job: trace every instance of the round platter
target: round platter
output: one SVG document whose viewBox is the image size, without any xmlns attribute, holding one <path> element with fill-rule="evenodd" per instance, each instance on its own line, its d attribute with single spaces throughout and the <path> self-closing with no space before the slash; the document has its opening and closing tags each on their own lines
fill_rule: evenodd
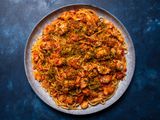
<svg viewBox="0 0 160 120">
<path fill-rule="evenodd" d="M 134 72 L 135 66 L 135 53 L 133 44 L 131 38 L 129 34 L 125 28 L 120 21 L 116 18 L 110 13 L 105 10 L 102 9 L 94 6 L 81 4 L 75 4 L 77 5 L 73 5 L 65 6 L 54 11 L 49 14 L 42 19 L 34 28 L 30 35 L 26 44 L 24 56 L 24 61 L 25 71 L 29 82 L 32 88 L 37 95 L 47 104 L 53 108 L 62 112 L 68 113 L 69 114 L 82 115 L 94 113 L 102 110 L 110 106 L 114 103 L 123 95 L 130 83 Z M 95 106 L 92 106 L 84 110 L 83 109 L 77 110 L 67 110 L 60 107 L 55 104 L 55 103 L 46 91 L 40 86 L 39 82 L 34 79 L 32 66 L 31 59 L 31 50 L 32 46 L 36 40 L 37 36 L 41 34 L 42 30 L 46 24 L 50 23 L 50 22 L 58 17 L 62 12 L 75 9 L 79 9 L 80 8 L 88 8 L 94 10 L 98 15 L 103 17 L 110 21 L 120 30 L 123 35 L 128 46 L 128 52 L 126 56 L 127 62 L 127 71 L 126 76 L 123 81 L 120 82 L 117 90 L 113 97 L 110 99 L 103 105 L 100 104 Z"/>
</svg>

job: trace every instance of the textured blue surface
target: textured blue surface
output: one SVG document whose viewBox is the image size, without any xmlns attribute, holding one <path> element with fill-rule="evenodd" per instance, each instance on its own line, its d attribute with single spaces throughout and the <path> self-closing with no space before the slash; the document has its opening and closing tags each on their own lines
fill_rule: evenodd
<svg viewBox="0 0 160 120">
<path fill-rule="evenodd" d="M 79 120 L 83 119 L 90 120 L 94 119 L 97 120 L 113 120 L 117 119 L 124 120 L 160 120 L 160 1 L 156 0 L 0 0 L 0 120 L 52 120 L 56 119 L 61 120 L 65 120 L 74 119 Z M 78 116 L 68 115 L 57 111 L 51 108 L 38 98 L 31 88 L 28 82 L 25 74 L 23 62 L 24 50 L 25 44 L 30 33 L 32 29 L 39 20 L 45 15 L 61 6 L 75 3 L 80 3 L 93 4 L 101 7 L 107 10 L 117 17 L 126 27 L 132 37 L 136 52 L 136 68 L 134 76 L 130 86 L 124 95 L 120 99 L 120 100 L 110 107 L 102 111 L 91 115 L 83 116 Z"/>
</svg>

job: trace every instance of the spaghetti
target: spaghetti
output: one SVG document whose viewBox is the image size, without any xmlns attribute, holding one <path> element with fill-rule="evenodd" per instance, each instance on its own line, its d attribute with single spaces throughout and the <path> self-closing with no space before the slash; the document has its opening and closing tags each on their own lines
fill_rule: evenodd
<svg viewBox="0 0 160 120">
<path fill-rule="evenodd" d="M 40 35 L 35 43 L 32 48 L 32 61 L 34 72 L 35 79 L 40 82 L 41 86 L 48 92 L 58 106 L 60 106 L 65 109 L 79 109 L 80 107 L 83 109 L 99 104 L 103 104 L 114 95 L 120 81 L 125 77 L 126 73 L 126 60 L 125 55 L 127 51 L 127 48 L 123 37 L 119 30 L 110 22 L 105 19 L 98 16 L 93 10 L 87 9 L 80 9 L 74 10 L 67 11 L 61 14 L 57 19 L 53 20 L 50 24 L 46 25 L 42 32 L 42 35 Z"/>
</svg>

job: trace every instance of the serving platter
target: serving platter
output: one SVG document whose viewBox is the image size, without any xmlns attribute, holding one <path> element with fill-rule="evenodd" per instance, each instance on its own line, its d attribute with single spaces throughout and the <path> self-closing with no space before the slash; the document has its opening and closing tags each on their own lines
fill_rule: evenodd
<svg viewBox="0 0 160 120">
<path fill-rule="evenodd" d="M 42 19 L 34 28 L 30 35 L 26 44 L 24 55 L 24 61 L 25 71 L 29 82 L 31 86 L 34 91 L 40 98 L 40 99 L 53 108 L 62 112 L 68 113 L 69 114 L 82 115 L 94 113 L 102 110 L 110 106 L 118 100 L 124 93 L 128 87 L 130 83 L 131 82 L 135 67 L 135 52 L 131 37 L 130 36 L 126 29 L 120 21 L 110 13 L 107 11 L 101 8 L 95 6 L 80 4 L 75 4 L 77 5 L 72 5 L 64 6 L 58 9 L 53 11 Z M 127 62 L 127 71 L 126 76 L 123 81 L 120 82 L 117 90 L 113 97 L 107 101 L 106 102 L 104 105 L 101 104 L 94 106 L 88 108 L 83 110 L 84 109 L 76 110 L 67 110 L 60 107 L 55 104 L 55 103 L 46 91 L 40 86 L 39 82 L 34 79 L 32 66 L 31 59 L 31 50 L 32 46 L 36 40 L 37 36 L 38 36 L 41 34 L 42 30 L 45 26 L 45 25 L 49 23 L 53 20 L 57 18 L 62 12 L 70 10 L 78 9 L 81 8 L 86 8 L 94 10 L 98 15 L 104 18 L 105 18 L 114 24 L 121 32 L 124 37 L 128 47 L 128 52 L 126 56 Z"/>
</svg>

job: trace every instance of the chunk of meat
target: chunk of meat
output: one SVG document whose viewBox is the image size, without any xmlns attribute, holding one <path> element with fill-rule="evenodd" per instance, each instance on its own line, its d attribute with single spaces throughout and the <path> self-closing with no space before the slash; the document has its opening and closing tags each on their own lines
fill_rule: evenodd
<svg viewBox="0 0 160 120">
<path fill-rule="evenodd" d="M 84 109 L 88 108 L 88 101 L 83 101 L 81 105 L 81 108 Z"/>
<path fill-rule="evenodd" d="M 103 66 L 97 66 L 97 69 L 100 74 L 107 74 L 112 70 L 110 68 Z"/>
<path fill-rule="evenodd" d="M 35 72 L 34 75 L 36 80 L 41 81 L 42 77 L 42 75 L 37 72 Z"/>
<path fill-rule="evenodd" d="M 113 93 L 115 89 L 115 88 L 111 86 L 106 86 L 108 87 L 104 87 L 103 90 L 104 95 L 108 95 Z"/>
<path fill-rule="evenodd" d="M 82 95 L 77 97 L 77 101 L 80 105 L 82 103 L 84 96 L 85 95 Z"/>
<path fill-rule="evenodd" d="M 84 70 L 89 71 L 93 70 L 96 66 L 94 63 L 86 63 L 88 64 L 83 64 L 82 67 Z"/>
<path fill-rule="evenodd" d="M 81 89 L 85 88 L 88 84 L 87 81 L 89 81 L 85 78 L 81 79 L 81 82 L 80 87 Z"/>
<path fill-rule="evenodd" d="M 52 25 L 56 27 L 51 27 L 55 29 L 52 31 L 50 31 L 54 34 L 58 35 L 62 35 L 68 31 L 68 26 L 67 28 L 68 25 L 65 21 L 61 20 L 57 20 L 53 22 Z"/>
<path fill-rule="evenodd" d="M 122 62 L 119 60 L 117 60 L 116 66 L 118 70 L 121 70 L 119 71 L 123 70 L 124 67 Z"/>
<path fill-rule="evenodd" d="M 69 104 L 73 104 L 73 98 L 71 97 L 67 97 L 66 99 L 66 103 Z"/>
<path fill-rule="evenodd" d="M 58 66 L 62 65 L 65 61 L 64 60 L 66 59 L 62 58 L 54 58 L 52 62 L 52 63 L 54 66 Z"/>
<path fill-rule="evenodd" d="M 64 100 L 65 102 L 66 98 L 64 95 L 60 95 L 58 99 L 59 99 L 59 101 L 63 102 Z"/>
<path fill-rule="evenodd" d="M 72 57 L 68 59 L 67 62 L 68 65 L 73 67 L 77 69 L 80 68 L 80 59 L 79 58 L 81 57 Z"/>
<path fill-rule="evenodd" d="M 43 50 L 51 50 L 53 47 L 51 42 L 50 41 L 46 41 L 44 42 L 40 45 L 40 48 Z"/>
<path fill-rule="evenodd" d="M 80 83 L 81 77 L 77 76 L 75 83 L 78 88 L 80 85 Z"/>
<path fill-rule="evenodd" d="M 90 90 L 86 88 L 83 90 L 82 91 L 85 95 L 89 95 L 90 94 Z"/>
<path fill-rule="evenodd" d="M 110 55 L 109 54 L 109 48 L 105 48 L 101 47 L 97 49 L 96 52 L 96 58 L 100 58 L 106 56 Z"/>
<path fill-rule="evenodd" d="M 119 80 L 123 79 L 125 76 L 125 74 L 121 72 L 117 72 L 119 73 L 116 73 L 116 78 Z"/>
<path fill-rule="evenodd" d="M 38 62 L 39 58 L 38 54 L 33 54 L 33 60 L 35 63 Z"/>
<path fill-rule="evenodd" d="M 102 76 L 100 79 L 100 82 L 103 83 L 109 83 L 112 79 L 112 75 L 104 75 L 106 76 Z"/>
</svg>

